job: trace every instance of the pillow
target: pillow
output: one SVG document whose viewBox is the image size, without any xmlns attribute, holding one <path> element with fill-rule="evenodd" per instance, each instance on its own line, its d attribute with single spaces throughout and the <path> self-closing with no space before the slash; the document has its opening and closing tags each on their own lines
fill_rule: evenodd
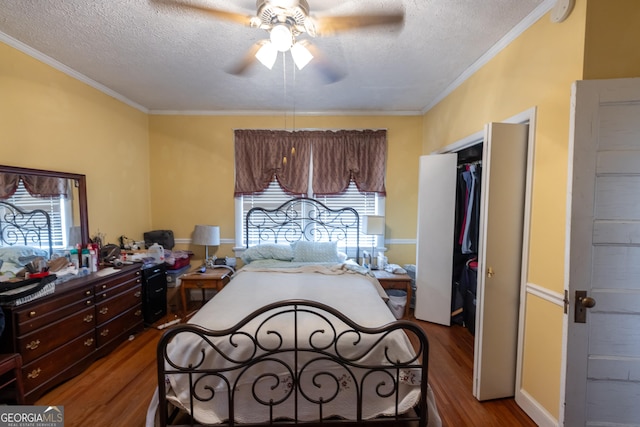
<svg viewBox="0 0 640 427">
<path fill-rule="evenodd" d="M 294 255 L 293 262 L 320 262 L 324 263 L 331 262 L 331 263 L 340 262 L 337 249 L 337 242 L 318 242 L 298 241 L 293 246 Z"/>
<path fill-rule="evenodd" d="M 272 259 L 284 261 L 291 261 L 294 257 L 293 250 L 290 245 L 280 244 L 262 244 L 247 248 L 243 253 L 241 257 L 242 261 L 246 264 L 250 263 L 251 261 L 267 259 Z"/>
<path fill-rule="evenodd" d="M 30 261 L 34 257 L 39 256 L 43 257 L 48 258 L 48 251 L 42 249 L 26 246 L 17 245 L 13 246 L 6 246 L 0 247 L 0 259 L 14 264 L 23 266 Z M 20 258 L 24 260 L 29 259 L 26 263 L 21 261 Z"/>
</svg>

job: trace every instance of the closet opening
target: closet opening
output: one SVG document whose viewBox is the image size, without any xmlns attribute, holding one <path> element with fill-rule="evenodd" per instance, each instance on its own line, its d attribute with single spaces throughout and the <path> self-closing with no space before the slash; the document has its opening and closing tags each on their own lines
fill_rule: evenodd
<svg viewBox="0 0 640 427">
<path fill-rule="evenodd" d="M 474 338 L 474 374 L 473 395 L 480 401 L 513 396 L 521 380 L 516 378 L 522 368 L 518 358 L 520 330 L 520 296 L 526 274 L 526 240 L 529 228 L 530 184 L 530 164 L 532 146 L 529 142 L 529 126 L 524 119 L 514 123 L 488 123 L 482 133 L 475 134 L 439 152 L 420 157 L 417 237 L 416 252 L 416 301 L 414 314 L 417 319 L 449 326 L 467 328 Z"/>
<path fill-rule="evenodd" d="M 457 325 L 466 328 L 473 336 L 475 333 L 476 300 L 477 294 L 477 281 L 478 251 L 480 220 L 480 210 L 483 142 L 480 142 L 457 152 L 455 212 L 453 243 L 453 261 L 451 285 L 451 325 Z"/>
</svg>

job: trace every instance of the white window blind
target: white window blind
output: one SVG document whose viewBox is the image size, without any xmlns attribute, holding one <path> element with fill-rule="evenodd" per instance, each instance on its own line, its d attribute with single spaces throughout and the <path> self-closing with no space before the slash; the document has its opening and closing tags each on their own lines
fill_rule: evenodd
<svg viewBox="0 0 640 427">
<path fill-rule="evenodd" d="M 6 201 L 25 211 L 31 211 L 36 209 L 40 209 L 48 213 L 50 217 L 52 233 L 52 244 L 53 248 L 65 248 L 67 244 L 67 235 L 62 231 L 67 229 L 65 218 L 65 207 L 64 198 L 60 196 L 43 198 L 31 196 L 24 186 L 22 181 L 20 181 L 17 191 L 9 198 Z M 41 247 L 48 249 L 48 236 L 45 231 L 42 236 Z"/>
</svg>

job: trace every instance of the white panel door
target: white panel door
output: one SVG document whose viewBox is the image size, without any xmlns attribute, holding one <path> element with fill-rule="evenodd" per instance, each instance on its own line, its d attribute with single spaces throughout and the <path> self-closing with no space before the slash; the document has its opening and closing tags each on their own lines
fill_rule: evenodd
<svg viewBox="0 0 640 427">
<path fill-rule="evenodd" d="M 564 426 L 640 426 L 640 78 L 577 82 L 573 88 L 569 170 L 569 198 L 568 281 L 570 308 L 568 312 Z M 583 291 L 594 301 L 586 300 L 584 306 L 595 301 L 595 306 L 586 309 L 576 296 L 576 291 Z M 582 306 L 586 315 L 585 324 L 575 320 L 576 306 Z"/>
<path fill-rule="evenodd" d="M 486 127 L 483 148 L 483 170 L 481 182 L 480 221 L 478 264 L 473 393 L 479 401 L 513 396 L 515 391 L 519 307 L 522 257 L 528 138 L 528 124 L 489 123 Z"/>
<path fill-rule="evenodd" d="M 457 172 L 457 154 L 420 156 L 417 240 L 416 279 L 416 298 L 414 314 L 417 319 L 450 326 L 451 316 L 452 281 L 455 208 Z"/>
</svg>

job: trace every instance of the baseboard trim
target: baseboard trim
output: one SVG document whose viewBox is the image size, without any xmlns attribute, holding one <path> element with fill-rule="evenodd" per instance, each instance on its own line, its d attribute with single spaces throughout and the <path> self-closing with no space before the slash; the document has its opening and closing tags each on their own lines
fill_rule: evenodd
<svg viewBox="0 0 640 427">
<path fill-rule="evenodd" d="M 516 391 L 515 400 L 520 407 L 539 427 L 559 427 L 558 420 L 555 418 L 547 411 L 530 395 L 525 391 L 523 389 Z"/>
</svg>

